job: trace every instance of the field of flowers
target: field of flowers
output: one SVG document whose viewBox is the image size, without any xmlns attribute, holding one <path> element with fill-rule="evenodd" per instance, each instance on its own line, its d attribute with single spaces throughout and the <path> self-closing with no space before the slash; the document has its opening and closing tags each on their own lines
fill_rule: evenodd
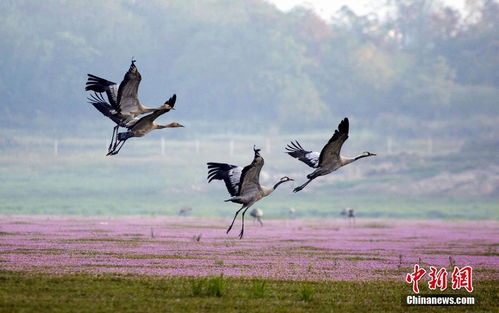
<svg viewBox="0 0 499 313">
<path fill-rule="evenodd" d="M 415 263 L 428 267 L 473 266 L 474 279 L 499 279 L 499 221 L 475 221 L 357 220 L 355 227 L 342 219 L 332 220 L 265 220 L 263 228 L 247 219 L 245 238 L 238 240 L 239 223 L 228 236 L 225 231 L 230 219 L 204 219 L 188 217 L 60 217 L 0 216 L 0 269 L 8 271 L 62 274 L 107 272 L 170 276 L 210 276 L 222 274 L 226 277 L 321 281 L 390 279 L 402 281 Z"/>
</svg>

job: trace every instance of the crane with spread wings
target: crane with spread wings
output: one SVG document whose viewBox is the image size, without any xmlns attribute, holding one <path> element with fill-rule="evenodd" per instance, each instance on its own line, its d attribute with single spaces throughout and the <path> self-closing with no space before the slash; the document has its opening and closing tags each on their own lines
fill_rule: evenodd
<svg viewBox="0 0 499 313">
<path fill-rule="evenodd" d="M 326 175 L 344 166 L 362 158 L 373 156 L 377 155 L 367 151 L 353 158 L 344 157 L 340 155 L 341 149 L 344 143 L 348 139 L 349 127 L 349 120 L 345 117 L 339 124 L 333 135 L 320 153 L 306 150 L 302 148 L 298 141 L 292 142 L 286 146 L 286 153 L 315 169 L 315 171 L 307 175 L 308 181 L 297 187 L 292 191 L 297 192 L 301 190 L 313 180 L 318 177 Z"/>
<path fill-rule="evenodd" d="M 138 88 L 142 78 L 135 64 L 136 60 L 132 59 L 130 67 L 119 86 L 115 83 L 91 74 L 87 74 L 88 77 L 85 90 L 95 92 L 86 99 L 100 112 L 112 120 L 116 125 L 113 130 L 112 138 L 108 148 L 108 155 L 115 154 L 118 142 L 118 135 L 119 127 L 123 127 L 129 129 L 139 122 L 139 115 L 159 111 L 163 114 L 171 110 L 176 99 L 175 94 L 171 97 L 162 105 L 156 108 L 150 108 L 141 104 L 138 98 Z M 107 102 L 101 94 L 106 92 L 107 98 Z"/>
<path fill-rule="evenodd" d="M 231 224 L 228 229 L 227 234 L 231 230 L 238 214 L 243 210 L 242 215 L 242 227 L 239 235 L 240 239 L 243 237 L 244 229 L 244 216 L 247 210 L 255 203 L 264 197 L 270 195 L 280 184 L 294 180 L 286 176 L 282 177 L 278 182 L 271 187 L 261 186 L 259 182 L 261 170 L 264 164 L 264 160 L 260 154 L 260 149 L 254 148 L 254 158 L 251 164 L 243 168 L 239 166 L 223 163 L 219 163 L 211 162 L 207 163 L 208 169 L 208 182 L 215 180 L 223 180 L 231 197 L 224 202 L 233 202 L 243 205 L 236 213 Z"/>
</svg>

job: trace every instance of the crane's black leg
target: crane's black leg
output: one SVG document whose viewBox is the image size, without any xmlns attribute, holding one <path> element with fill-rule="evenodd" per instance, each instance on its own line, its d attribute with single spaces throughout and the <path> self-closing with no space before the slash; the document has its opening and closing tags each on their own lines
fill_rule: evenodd
<svg viewBox="0 0 499 313">
<path fill-rule="evenodd" d="M 113 129 L 113 133 L 111 141 L 108 148 L 108 153 L 112 151 L 113 145 L 117 139 L 117 132 L 119 127 L 117 124 Z"/>
<path fill-rule="evenodd" d="M 297 187 L 292 191 L 296 193 L 296 192 L 300 191 L 311 182 L 314 178 L 310 179 L 306 182 L 300 186 Z"/>
<path fill-rule="evenodd" d="M 120 141 L 117 146 L 118 149 L 117 150 L 115 149 L 113 150 L 112 155 L 114 155 L 118 154 L 121 149 L 124 145 L 127 140 L 127 139 Z M 119 144 L 120 142 L 121 144 L 121 145 Z"/>
<path fill-rule="evenodd" d="M 245 205 L 243 205 L 235 214 L 235 215 L 231 224 L 227 230 L 226 233 L 230 233 L 229 232 L 232 228 L 236 218 L 240 211 L 245 208 Z"/>
<path fill-rule="evenodd" d="M 117 141 L 113 148 L 107 155 L 116 155 L 121 149 L 125 143 L 126 142 L 126 138 L 125 140 L 121 140 Z"/>
<path fill-rule="evenodd" d="M 112 150 L 113 152 L 117 150 L 116 149 L 121 142 L 123 140 L 120 140 L 118 136 L 119 135 L 118 131 L 115 136 L 115 139 Z M 110 153 L 113 154 L 115 153 Z"/>
<path fill-rule="evenodd" d="M 260 224 L 260 226 L 263 226 L 263 223 L 260 217 L 258 217 L 257 220 Z"/>
<path fill-rule="evenodd" d="M 113 145 L 113 146 L 109 151 L 107 154 L 107 156 L 117 154 L 115 153 L 116 151 L 117 146 L 122 142 L 118 140 L 116 140 Z"/>
<path fill-rule="evenodd" d="M 242 226 L 241 231 L 239 235 L 239 238 L 242 239 L 244 231 L 244 217 L 246 212 L 253 204 L 253 203 L 249 205 L 245 208 L 245 209 L 242 214 Z"/>
<path fill-rule="evenodd" d="M 114 150 L 116 145 L 114 145 L 111 150 L 109 150 L 107 154 L 106 155 L 106 156 L 113 155 L 115 150 Z"/>
</svg>

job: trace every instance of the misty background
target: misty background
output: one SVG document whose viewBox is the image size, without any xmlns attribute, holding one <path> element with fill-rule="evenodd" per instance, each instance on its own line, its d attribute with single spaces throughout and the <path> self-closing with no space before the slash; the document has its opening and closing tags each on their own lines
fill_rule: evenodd
<svg viewBox="0 0 499 313">
<path fill-rule="evenodd" d="M 466 1 L 463 11 L 436 0 L 402 0 L 380 1 L 376 11 L 360 15 L 345 6 L 326 21 L 310 9 L 300 7 L 284 12 L 264 0 L 42 1 L 0 1 L 0 131 L 0 214 L 176 214 L 181 207 L 193 207 L 192 215 L 230 217 L 238 205 L 222 202 L 229 197 L 222 182 L 207 183 L 206 161 L 224 162 L 244 166 L 252 161 L 254 144 L 261 148 L 265 163 L 260 182 L 270 185 L 286 174 L 296 180 L 295 184 L 285 184 L 258 205 L 268 217 L 284 217 L 292 206 L 299 216 L 337 217 L 344 207 L 354 207 L 360 217 L 499 219 L 499 1 Z M 156 107 L 176 92 L 176 109 L 161 117 L 160 122 L 180 122 L 187 128 L 158 130 L 142 138 L 129 140 L 118 156 L 105 157 L 114 124 L 86 102 L 86 73 L 91 73 L 119 83 L 134 57 L 142 78 L 138 96 L 145 106 Z M 363 159 L 328 176 L 317 179 L 297 195 L 291 192 L 312 170 L 283 152 L 289 140 L 298 140 L 305 149 L 320 151 L 345 115 L 350 118 L 350 135 L 342 154 L 352 157 L 365 151 L 376 152 L 378 157 Z"/>
</svg>

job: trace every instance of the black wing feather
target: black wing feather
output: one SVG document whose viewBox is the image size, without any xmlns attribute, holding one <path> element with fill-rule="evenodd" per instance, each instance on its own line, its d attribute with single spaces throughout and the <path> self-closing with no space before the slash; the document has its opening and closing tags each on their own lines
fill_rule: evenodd
<svg viewBox="0 0 499 313">
<path fill-rule="evenodd" d="M 303 148 L 298 141 L 293 142 L 292 140 L 291 143 L 287 145 L 285 149 L 287 150 L 286 153 L 287 153 L 291 156 L 303 162 L 309 166 L 313 168 L 316 168 L 318 164 L 318 160 L 317 157 L 318 153 L 314 153 L 313 151 L 308 151 L 304 149 Z"/>
<path fill-rule="evenodd" d="M 112 107 L 119 112 L 119 107 L 117 104 L 117 100 L 116 83 L 112 82 L 100 77 L 91 74 L 87 74 L 88 78 L 86 84 L 85 91 L 92 91 L 100 93 L 106 92 L 109 101 Z"/>
<path fill-rule="evenodd" d="M 221 163 L 211 162 L 207 163 L 208 169 L 208 182 L 211 182 L 213 180 L 223 180 L 225 183 L 227 189 L 231 196 L 237 196 L 239 191 L 239 181 L 238 179 L 231 178 L 231 171 L 232 171 L 238 168 L 238 166 L 229 164 Z M 236 182 L 237 179 L 237 183 Z"/>
<path fill-rule="evenodd" d="M 116 115 L 117 113 L 113 107 L 103 99 L 102 95 L 99 93 L 94 92 L 94 94 L 90 95 L 87 99 L 89 102 L 91 104 L 100 112 L 104 115 L 111 119 L 114 122 L 119 125 L 121 125 L 121 121 L 120 120 Z"/>
</svg>

